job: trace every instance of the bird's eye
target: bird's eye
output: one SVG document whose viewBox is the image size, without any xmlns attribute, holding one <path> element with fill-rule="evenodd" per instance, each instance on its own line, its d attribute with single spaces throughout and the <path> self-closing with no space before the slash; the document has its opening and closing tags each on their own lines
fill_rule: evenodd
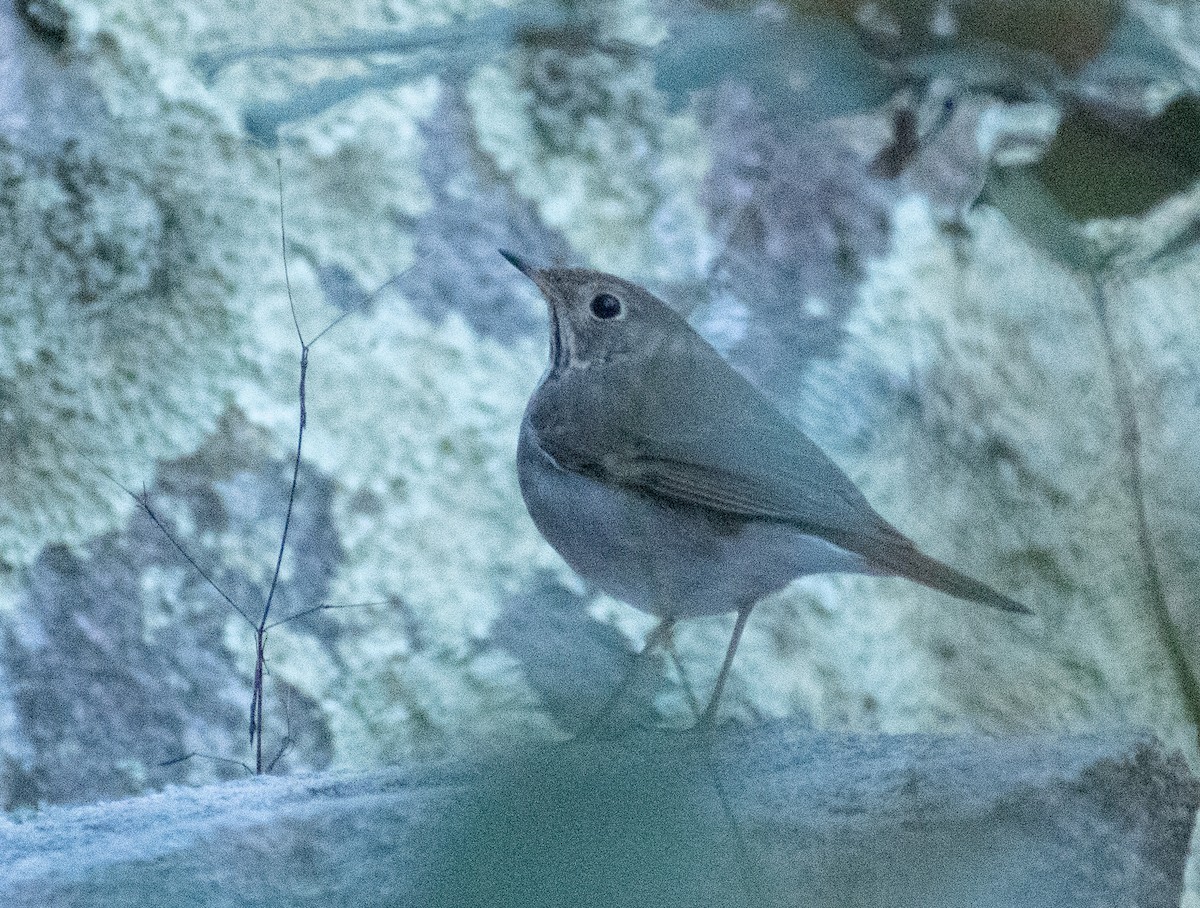
<svg viewBox="0 0 1200 908">
<path fill-rule="evenodd" d="M 600 293 L 593 298 L 590 305 L 591 312 L 597 319 L 611 319 L 621 314 L 622 305 L 619 299 L 610 293 Z"/>
</svg>

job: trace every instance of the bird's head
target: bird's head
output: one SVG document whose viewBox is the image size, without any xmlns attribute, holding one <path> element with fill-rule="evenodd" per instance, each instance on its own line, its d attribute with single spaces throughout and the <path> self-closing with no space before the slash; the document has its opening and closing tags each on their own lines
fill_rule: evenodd
<svg viewBox="0 0 1200 908">
<path fill-rule="evenodd" d="M 668 336 L 687 324 L 662 301 L 640 286 L 601 271 L 571 268 L 539 268 L 509 252 L 500 249 L 500 254 L 534 282 L 547 301 L 550 315 L 550 352 L 552 369 L 582 369 L 594 364 L 614 360 L 641 350 Z"/>
</svg>

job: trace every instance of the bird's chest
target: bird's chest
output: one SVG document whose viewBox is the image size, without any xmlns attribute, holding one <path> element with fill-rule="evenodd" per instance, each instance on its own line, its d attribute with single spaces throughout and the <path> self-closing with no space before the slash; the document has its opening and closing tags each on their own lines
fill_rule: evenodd
<svg viewBox="0 0 1200 908">
<path fill-rule="evenodd" d="M 669 507 L 645 495 L 561 468 L 538 444 L 528 420 L 523 424 L 518 449 L 518 476 L 525 504 L 538 530 L 575 571 L 610 594 L 652 614 L 680 616 L 723 613 L 738 607 L 732 591 L 728 589 L 723 569 L 728 567 L 732 548 L 739 546 L 740 526 L 721 525 L 698 510 Z"/>
</svg>

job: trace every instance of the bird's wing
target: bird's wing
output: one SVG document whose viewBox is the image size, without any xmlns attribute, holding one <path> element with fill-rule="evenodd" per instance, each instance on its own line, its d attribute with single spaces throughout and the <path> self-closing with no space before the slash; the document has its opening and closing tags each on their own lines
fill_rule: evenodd
<svg viewBox="0 0 1200 908">
<path fill-rule="evenodd" d="M 732 517 L 783 521 L 857 553 L 876 553 L 882 545 L 908 540 L 872 509 L 855 485 L 819 447 L 783 416 L 760 393 L 707 346 L 667 350 L 637 378 L 620 369 L 605 375 L 597 365 L 591 375 L 564 378 L 558 386 L 546 386 L 545 397 L 531 414 L 542 447 L 564 468 L 628 487 L 668 501 L 703 507 Z"/>
<path fill-rule="evenodd" d="M 785 472 L 778 469 L 778 458 L 748 458 L 732 468 L 700 462 L 642 455 L 622 460 L 619 472 L 609 472 L 614 480 L 660 498 L 708 508 L 730 516 L 784 522 L 865 556 L 873 556 L 883 546 L 908 540 L 875 512 L 850 480 L 821 454 L 820 458 L 799 456 L 795 450 L 789 452 L 796 468 Z"/>
</svg>

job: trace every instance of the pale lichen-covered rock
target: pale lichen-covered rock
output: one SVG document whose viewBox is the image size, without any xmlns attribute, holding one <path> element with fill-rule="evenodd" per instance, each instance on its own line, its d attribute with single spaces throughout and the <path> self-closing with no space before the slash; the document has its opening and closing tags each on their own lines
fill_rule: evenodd
<svg viewBox="0 0 1200 908">
<path fill-rule="evenodd" d="M 480 147 L 522 195 L 534 201 L 546 224 L 564 234 L 584 263 L 658 283 L 693 279 L 704 264 L 706 231 L 695 195 L 705 167 L 702 140 L 691 117 L 667 115 L 665 100 L 653 87 L 653 68 L 642 43 L 662 36 L 647 5 L 640 0 L 609 0 L 590 9 L 600 39 L 596 47 L 523 45 L 508 66 L 482 66 L 467 85 Z"/>
<path fill-rule="evenodd" d="M 857 698 L 874 703 L 886 728 L 948 723 L 1000 729 L 1054 723 L 1082 726 L 1116 716 L 1156 728 L 1166 739 L 1192 750 L 1196 744 L 1190 711 L 1153 615 L 1121 441 L 1120 420 L 1089 281 L 1038 254 L 993 210 L 983 208 L 972 218 L 969 244 L 940 237 L 926 206 L 916 201 L 900 208 L 892 255 L 870 269 L 841 357 L 814 372 L 796 415 L 846 464 L 876 506 L 931 552 L 997 585 L 1035 609 L 1034 619 L 1014 619 L 933 596 L 909 583 L 833 580 L 845 600 L 857 590 L 861 601 L 839 608 L 831 622 L 827 606 L 780 610 L 775 622 L 801 637 L 848 639 L 814 651 L 803 674 L 841 676 L 848 693 L 831 704 L 814 703 L 820 715 L 860 714 Z M 860 647 L 876 653 L 890 669 L 864 672 Z M 805 581 L 794 590 L 796 604 L 820 581 Z"/>
<path fill-rule="evenodd" d="M 7 580 L 49 543 L 78 543 L 120 522 L 129 512 L 129 501 L 104 475 L 108 473 L 131 485 L 152 474 L 155 460 L 188 452 L 211 430 L 237 382 L 252 375 L 246 344 L 242 271 L 253 258 L 240 247 L 238 217 L 248 209 L 245 200 L 222 204 L 178 176 L 202 160 L 218 182 L 243 185 L 245 178 L 218 149 L 227 136 L 216 113 L 202 106 L 163 106 L 157 141 L 149 140 L 142 119 L 95 119 L 90 94 L 66 109 L 40 105 L 28 96 L 9 99 L 33 118 L 48 117 L 47 135 L 62 137 L 48 148 L 31 143 L 15 114 L 0 138 L 0 239 L 3 348 L 0 352 L 0 441 L 4 506 L 0 511 L 0 576 Z M 42 61 L 39 71 L 78 85 L 81 75 Z M 4 28 L 23 26 L 7 19 Z"/>
<path fill-rule="evenodd" d="M 592 9 L 603 42 L 584 48 L 542 32 L 451 72 L 434 41 L 404 77 L 278 124 L 293 295 L 308 339 L 351 305 L 359 308 L 312 348 L 302 489 L 274 613 L 282 618 L 321 603 L 361 606 L 313 613 L 270 632 L 268 722 L 278 742 L 286 714 L 296 746 L 279 768 L 371 764 L 458 749 L 470 740 L 548 739 L 581 725 L 616 682 L 650 619 L 582 587 L 535 533 L 517 492 L 512 453 L 523 404 L 546 360 L 539 301 L 491 250 L 504 244 L 531 258 L 608 268 L 658 287 L 752 373 L 855 476 L 878 509 L 930 551 L 1034 607 L 1031 620 L 985 611 L 895 580 L 808 578 L 761 606 L 750 623 L 724 708 L 731 717 L 803 715 L 815 725 L 892 730 L 1039 730 L 1141 724 L 1194 757 L 1196 710 L 1185 677 L 1198 658 L 1190 613 L 1195 570 L 1194 397 L 1195 189 L 1184 187 L 1139 216 L 1064 230 L 1013 183 L 989 185 L 973 209 L 987 155 L 950 154 L 883 187 L 854 155 L 823 148 L 835 131 L 793 133 L 766 125 L 753 89 L 727 84 L 707 107 L 685 108 L 656 90 L 652 46 L 666 31 L 649 3 L 615 0 Z M 521 8 L 482 0 L 239 6 L 135 0 L 63 0 L 58 49 L 24 65 L 89 89 L 67 92 L 53 79 L 36 109 L 0 96 L 4 144 L 0 239 L 16 266 L 2 271 L 0 560 L 8 570 L 0 669 L 1 788 L 7 805 L 88 799 L 241 771 L 203 759 L 165 768 L 157 762 L 191 751 L 242 756 L 254 645 L 245 622 L 214 597 L 143 517 L 125 523 L 132 504 L 95 469 L 101 466 L 138 490 L 146 480 L 176 536 L 250 613 L 260 606 L 271 575 L 295 442 L 298 349 L 279 261 L 275 153 L 248 142 L 245 112 L 322 80 L 368 72 L 361 60 L 287 55 L 231 63 L 206 83 L 196 55 L 238 44 L 250 28 L 268 45 L 333 39 L 352 31 L 446 28 L 447 42 L 474 18 Z M 715 674 L 731 621 L 712 618 L 678 628 L 677 660 L 634 694 L 627 713 L 642 721 L 691 722 L 688 683 L 701 697 Z M 70 150 L 57 137 L 33 153 L 17 112 L 37 109 L 67 138 L 85 123 L 89 138 Z M 1195 27 L 1165 6 L 1153 26 L 1186 65 Z M 1124 365 L 1141 436 L 1137 490 L 1113 355 Z M 947 139 L 974 140 L 976 123 Z"/>
<path fill-rule="evenodd" d="M 20 675 L 4 690 L 5 798 L 10 805 L 92 797 L 170 780 L 203 780 L 238 767 L 204 758 L 164 768 L 159 762 L 191 751 L 237 759 L 242 753 L 252 648 L 249 625 L 190 572 L 165 540 L 142 552 L 158 531 L 141 519 L 120 527 L 133 504 L 103 476 L 106 470 L 139 491 L 159 460 L 200 451 L 170 467 L 151 498 L 175 536 L 250 616 L 258 613 L 269 582 L 287 488 L 284 464 L 295 444 L 297 344 L 279 262 L 274 155 L 242 140 L 236 106 L 286 91 L 304 67 L 289 59 L 231 65 L 208 87 L 190 64 L 199 50 L 229 41 L 233 19 L 220 4 L 175 10 L 119 0 L 103 6 L 67 3 L 61 53 L 95 89 L 112 144 L 92 143 L 100 163 L 90 169 L 68 163 L 50 175 L 74 191 L 47 192 L 54 181 L 19 183 L 4 198 L 11 206 L 37 200 L 50 210 L 42 219 L 16 213 L 9 221 L 62 260 L 63 278 L 29 255 L 6 277 L 59 281 L 45 293 L 13 285 L 11 317 L 44 318 L 48 331 L 14 325 L 12 336 L 45 339 L 81 327 L 63 314 L 73 293 L 98 315 L 127 313 L 96 376 L 67 370 L 75 384 L 29 382 L 28 391 L 113 409 L 89 444 L 115 438 L 78 472 L 46 472 L 40 482 L 13 479 L 12 494 L 68 496 L 45 513 L 42 535 L 16 522 L 11 535 L 24 546 L 7 606 L 21 617 L 4 629 L 5 660 Z M 430 320 L 393 291 L 370 299 L 314 349 L 308 389 L 309 432 L 298 509 L 273 614 L 279 619 L 322 602 L 357 606 L 308 617 L 271 631 L 268 721 L 278 742 L 286 719 L 300 744 L 281 764 L 367 763 L 446 748 L 465 737 L 516 738 L 557 734 L 510 652 L 488 640 L 491 621 L 549 572 L 566 575 L 523 513 L 512 463 L 516 424 L 544 359 L 544 342 L 518 330 L 501 341 L 483 339 L 456 315 Z M 415 223 L 427 212 L 425 149 L 420 122 L 434 115 L 443 88 L 418 70 L 412 81 L 355 98 L 281 130 L 293 289 L 309 339 L 338 313 L 319 304 L 323 274 L 372 291 L 411 262 Z M 385 11 L 373 5 L 343 6 L 332 18 L 316 3 L 274 29 L 293 41 L 372 24 L 462 22 L 491 4 Z M 30 401 L 48 427 L 4 438 L 50 444 L 75 416 Z M 125 712 L 86 692 L 106 662 L 120 665 L 109 680 L 130 692 Z M 477 287 L 450 269 L 437 289 L 451 300 L 420 307 L 451 312 Z M 116 773 L 74 773 L 82 748 Z M 459 172 L 442 172 L 460 187 L 479 163 L 471 147 Z M 513 287 L 519 277 L 496 269 L 488 295 Z M 244 22 L 271 29 L 273 11 L 244 12 Z M 118 379 L 138 401 L 106 396 L 105 383 Z M 84 543 L 81 552 L 37 552 L 48 542 Z M 470 143 L 470 132 L 434 134 L 436 141 Z M 95 519 L 81 503 L 91 496 L 106 506 Z M 73 722 L 71 702 L 96 703 Z M 486 212 L 504 218 L 502 193 Z"/>
</svg>

